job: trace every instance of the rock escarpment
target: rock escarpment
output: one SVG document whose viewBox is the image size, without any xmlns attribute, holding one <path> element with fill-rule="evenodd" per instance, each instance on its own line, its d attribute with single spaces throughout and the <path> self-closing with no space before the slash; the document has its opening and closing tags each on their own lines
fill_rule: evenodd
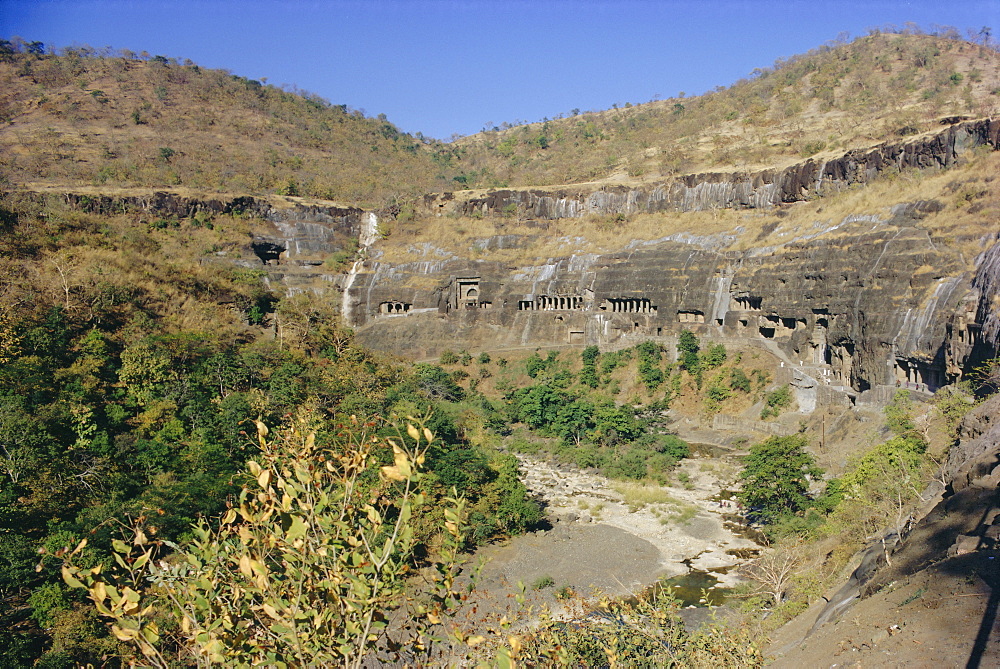
<svg viewBox="0 0 1000 669">
<path fill-rule="evenodd" d="M 693 231 L 657 240 L 636 240 L 615 253 L 567 255 L 528 265 L 460 257 L 416 262 L 386 263 L 374 258 L 356 266 L 344 302 L 363 343 L 421 359 L 436 356 L 444 348 L 490 349 L 596 345 L 610 349 L 648 339 L 669 344 L 686 328 L 709 340 L 759 345 L 781 357 L 813 401 L 843 403 L 870 389 L 885 400 L 897 386 L 927 392 L 960 378 L 971 363 L 995 350 L 1000 331 L 993 298 L 1000 292 L 1000 251 L 993 247 L 994 237 L 971 231 L 965 240 L 983 250 L 974 262 L 955 247 L 956 237 L 939 237 L 921 221 L 943 210 L 943 203 L 931 200 L 887 204 L 879 215 L 848 215 L 835 222 L 817 222 L 776 246 L 752 248 L 734 245 L 742 230 L 727 235 L 699 236 Z M 997 148 L 1000 122 L 991 119 L 958 123 L 937 134 L 902 143 L 888 143 L 824 161 L 810 160 L 790 168 L 742 175 L 695 174 L 666 183 L 631 187 L 499 190 L 482 195 L 454 193 L 425 197 L 427 212 L 446 211 L 476 218 L 516 216 L 544 238 L 548 219 L 607 214 L 728 208 L 762 208 L 819 197 L 829 192 L 867 183 L 885 172 L 927 167 L 948 168 L 973 147 Z M 512 248 L 531 243 L 520 235 L 499 235 L 478 241 L 476 248 Z"/>
<path fill-rule="evenodd" d="M 62 196 L 70 206 L 93 214 L 110 215 L 131 212 L 142 212 L 161 217 L 179 219 L 194 219 L 202 215 L 231 215 L 258 219 L 270 224 L 265 228 L 259 228 L 248 243 L 248 248 L 264 263 L 280 260 L 296 265 L 320 265 L 330 254 L 341 250 L 370 245 L 376 238 L 379 217 L 393 217 L 397 211 L 372 212 L 356 207 L 345 207 L 329 204 L 310 204 L 286 200 L 279 203 L 249 196 L 209 199 L 182 196 L 171 192 L 157 191 L 149 194 L 116 196 L 67 193 Z"/>
<path fill-rule="evenodd" d="M 755 343 L 779 351 L 790 364 L 810 369 L 824 386 L 864 391 L 877 386 L 901 386 L 930 391 L 960 376 L 980 338 L 980 289 L 958 254 L 944 252 L 914 220 L 847 221 L 836 236 L 823 236 L 768 251 L 727 252 L 674 241 L 653 243 L 617 253 L 554 258 L 542 265 L 511 267 L 496 262 L 453 259 L 444 261 L 390 264 L 372 260 L 361 265 L 348 294 L 354 325 L 366 345 L 419 357 L 433 357 L 445 348 L 494 349 L 543 346 L 627 346 L 646 339 L 671 343 L 685 328 L 708 340 Z"/>
<path fill-rule="evenodd" d="M 618 185 L 596 187 L 585 185 L 555 189 L 498 189 L 481 196 L 464 197 L 451 193 L 427 195 L 422 203 L 427 212 L 454 211 L 467 216 L 512 215 L 540 219 L 572 218 L 592 214 L 625 215 L 671 211 L 698 211 L 722 208 L 761 208 L 802 201 L 870 182 L 882 173 L 916 168 L 951 167 L 962 153 L 979 146 L 997 147 L 1000 142 L 1000 120 L 988 119 L 956 123 L 940 133 L 905 142 L 889 142 L 867 149 L 852 150 L 840 156 L 823 160 L 812 159 L 780 170 L 766 170 L 750 173 L 708 173 L 684 175 L 671 180 L 634 187 Z"/>
<path fill-rule="evenodd" d="M 468 253 L 428 253 L 419 261 L 387 262 L 381 257 L 380 222 L 396 218 L 398 209 L 375 212 L 355 208 L 243 197 L 205 201 L 164 193 L 132 197 L 65 196 L 76 206 L 105 214 L 130 209 L 190 218 L 203 212 L 245 215 L 261 221 L 238 262 L 266 268 L 273 286 L 328 293 L 365 345 L 418 359 L 435 357 L 448 347 L 479 350 L 596 345 L 609 350 L 649 339 L 671 345 L 682 330 L 691 330 L 704 339 L 763 347 L 780 358 L 806 405 L 851 402 L 867 390 L 884 399 L 898 386 L 926 392 L 961 377 L 972 363 L 994 354 L 1000 334 L 996 303 L 1000 291 L 1000 253 L 995 234 L 972 229 L 960 240 L 953 231 L 940 237 L 924 218 L 940 215 L 944 205 L 934 199 L 886 204 L 877 213 L 802 223 L 767 247 L 740 228 L 713 236 L 688 230 L 657 239 L 622 240 L 621 248 L 611 253 L 573 253 L 573 238 L 562 239 L 563 253 L 539 260 L 525 250 L 548 238 L 551 218 L 728 208 L 770 208 L 869 183 L 880 174 L 916 168 L 948 168 L 974 148 L 996 149 L 1000 140 L 1000 120 L 958 122 L 935 135 L 848 152 L 839 157 L 750 174 L 700 174 L 642 186 L 586 186 L 429 195 L 419 203 L 412 247 L 433 248 L 432 241 L 420 241 L 420 221 L 435 220 L 443 211 L 485 219 L 515 215 L 527 233 L 497 234 L 476 240 Z M 976 259 L 962 252 L 972 247 L 980 250 Z M 770 239 L 766 228 L 756 239 Z"/>
</svg>

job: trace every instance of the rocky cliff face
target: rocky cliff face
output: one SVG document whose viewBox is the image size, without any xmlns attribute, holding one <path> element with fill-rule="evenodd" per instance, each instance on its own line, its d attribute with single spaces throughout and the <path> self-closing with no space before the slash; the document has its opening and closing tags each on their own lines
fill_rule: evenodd
<svg viewBox="0 0 1000 669">
<path fill-rule="evenodd" d="M 940 133 L 906 142 L 885 143 L 869 149 L 849 151 L 841 156 L 825 160 L 811 160 L 780 170 L 768 170 L 752 173 L 709 173 L 685 175 L 672 180 L 635 187 L 623 186 L 580 186 L 557 189 L 504 189 L 492 191 L 485 195 L 465 197 L 454 193 L 427 195 L 422 205 L 429 212 L 452 211 L 468 216 L 518 215 L 529 218 L 550 219 L 579 217 L 588 214 L 630 214 L 670 211 L 698 211 L 719 208 L 762 208 L 807 200 L 859 184 L 866 184 L 884 172 L 929 167 L 950 167 L 963 152 L 978 146 L 997 147 L 1000 140 L 1000 120 L 988 119 L 955 123 Z"/>
<path fill-rule="evenodd" d="M 387 262 L 380 259 L 379 220 L 391 219 L 399 212 L 272 202 L 251 198 L 203 201 L 157 193 L 137 198 L 68 196 L 76 206 L 104 213 L 133 207 L 162 215 L 193 216 L 202 211 L 245 214 L 263 221 L 247 244 L 273 281 L 289 290 L 328 291 L 364 344 L 417 359 L 434 357 L 447 347 L 475 350 L 598 345 L 606 349 L 631 345 L 646 339 L 672 344 L 685 328 L 706 339 L 756 345 L 777 354 L 812 401 L 841 403 L 871 389 L 886 395 L 899 386 L 927 392 L 960 377 L 972 361 L 993 355 L 1000 337 L 996 300 L 1000 292 L 1000 250 L 995 236 L 971 230 L 967 236 L 983 250 L 974 262 L 957 248 L 955 235 L 940 237 L 922 222 L 945 206 L 936 200 L 887 203 L 880 214 L 855 215 L 798 228 L 796 237 L 771 246 L 734 245 L 741 233 L 700 237 L 695 229 L 655 240 L 634 240 L 612 253 L 577 253 L 523 263 L 451 255 L 415 262 Z M 448 211 L 476 218 L 516 214 L 532 234 L 500 234 L 476 240 L 477 254 L 522 248 L 548 236 L 546 219 L 579 217 L 589 213 L 616 214 L 720 208 L 768 208 L 867 183 L 882 173 L 921 167 L 948 168 L 973 147 L 998 147 L 1000 122 L 993 119 L 952 124 L 937 135 L 845 153 L 838 158 L 753 174 L 700 174 L 640 187 L 570 187 L 560 190 L 500 190 L 481 195 L 454 193 L 426 196 L 422 216 Z M 361 247 L 362 253 L 346 275 L 321 266 L 332 254 Z"/>
<path fill-rule="evenodd" d="M 570 345 L 626 346 L 647 339 L 671 343 L 684 328 L 706 339 L 751 341 L 780 350 L 791 364 L 810 369 L 825 385 L 846 386 L 860 392 L 878 385 L 901 385 L 929 391 L 959 376 L 978 338 L 979 290 L 972 285 L 973 277 L 956 254 L 941 253 L 930 236 L 913 222 L 894 218 L 886 221 L 847 222 L 838 237 L 805 241 L 767 252 L 724 252 L 680 242 L 653 243 L 613 254 L 562 257 L 537 266 L 509 267 L 494 262 L 454 260 L 393 265 L 368 260 L 357 274 L 349 292 L 354 324 L 366 345 L 420 357 L 436 356 L 443 348 L 486 349 Z"/>
<path fill-rule="evenodd" d="M 161 217 L 194 218 L 200 214 L 247 216 L 267 222 L 269 226 L 259 228 L 247 246 L 262 262 L 283 261 L 296 265 L 318 265 L 333 252 L 369 245 L 375 241 L 379 216 L 393 216 L 395 211 L 369 212 L 356 207 L 325 206 L 286 201 L 280 205 L 264 199 L 245 196 L 223 199 L 205 199 L 184 197 L 174 193 L 160 191 L 145 195 L 108 196 L 68 193 L 63 196 L 69 205 L 91 213 L 109 215 L 133 211 L 145 212 Z"/>
<path fill-rule="evenodd" d="M 210 259 L 246 266 L 268 268 L 272 283 L 290 292 L 305 290 L 326 291 L 336 288 L 337 274 L 323 267 L 325 261 L 339 253 L 349 258 L 360 247 L 370 246 L 378 239 L 380 218 L 393 218 L 399 210 L 368 211 L 355 207 L 344 207 L 331 204 L 308 204 L 291 200 L 274 201 L 246 196 L 216 199 L 185 197 L 172 192 L 159 191 L 142 195 L 95 195 L 66 192 L 63 197 L 70 206 L 93 214 L 112 215 L 129 212 L 142 212 L 158 217 L 178 219 L 192 219 L 199 216 L 232 215 L 254 219 L 256 228 L 240 251 L 241 259 L 223 258 Z"/>
<path fill-rule="evenodd" d="M 444 348 L 494 349 L 543 346 L 624 346 L 648 339 L 670 343 L 686 328 L 707 339 L 757 344 L 775 352 L 823 397 L 833 390 L 854 398 L 856 393 L 881 388 L 887 397 L 896 386 L 929 392 L 960 377 L 973 358 L 995 349 L 1000 330 L 993 301 L 1000 290 L 1000 252 L 990 237 L 978 240 L 984 251 L 974 264 L 953 247 L 953 239 L 937 238 L 920 221 L 942 210 L 942 203 L 931 200 L 887 205 L 881 215 L 852 216 L 777 246 L 730 251 L 732 240 L 688 234 L 660 240 L 634 242 L 616 253 L 568 255 L 525 267 L 484 260 L 457 259 L 392 264 L 370 259 L 357 268 L 346 297 L 353 326 L 367 345 L 419 358 L 434 357 Z M 569 188 L 562 190 L 497 190 L 479 198 L 453 194 L 429 196 L 422 202 L 429 212 L 445 210 L 475 217 L 512 216 L 537 220 L 538 236 L 546 235 L 543 219 L 670 210 L 687 211 L 718 207 L 770 207 L 869 182 L 888 170 L 951 166 L 971 147 L 997 148 L 1000 122 L 989 120 L 954 124 L 935 136 L 853 152 L 825 162 L 809 161 L 784 170 L 745 175 L 704 174 L 641 187 Z M 510 248 L 526 241 L 513 234 L 478 241 L 478 248 Z"/>
</svg>

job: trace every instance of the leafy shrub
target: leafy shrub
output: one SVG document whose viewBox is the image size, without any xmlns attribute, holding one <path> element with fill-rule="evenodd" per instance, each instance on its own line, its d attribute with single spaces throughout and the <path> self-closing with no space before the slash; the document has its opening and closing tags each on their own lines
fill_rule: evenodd
<svg viewBox="0 0 1000 669">
<path fill-rule="evenodd" d="M 602 596 L 581 608 L 594 613 L 567 621 L 562 615 L 558 620 L 543 610 L 538 623 L 526 636 L 518 637 L 515 648 L 501 648 L 497 658 L 502 666 L 507 666 L 513 657 L 526 666 L 564 666 L 599 667 L 610 666 L 635 667 L 712 667 L 718 669 L 742 669 L 761 665 L 763 660 L 759 641 L 748 628 L 713 621 L 692 632 L 687 632 L 679 612 L 679 603 L 663 588 L 656 588 L 641 597 L 618 601 Z"/>
<path fill-rule="evenodd" d="M 698 356 L 699 344 L 697 337 L 690 330 L 683 330 L 679 337 L 677 347 L 680 366 L 691 374 L 697 373 L 700 369 L 700 360 Z"/>
<path fill-rule="evenodd" d="M 611 478 L 641 480 L 647 476 L 647 461 L 649 453 L 638 449 L 632 449 L 620 453 L 604 468 L 605 474 Z"/>
<path fill-rule="evenodd" d="M 726 362 L 727 356 L 727 350 L 723 344 L 711 344 L 701 356 L 701 363 L 704 369 L 708 370 L 713 369 L 722 365 Z"/>
<path fill-rule="evenodd" d="M 845 491 L 857 492 L 868 483 L 887 474 L 898 474 L 902 477 L 916 477 L 925 463 L 926 442 L 919 439 L 897 436 L 867 450 L 854 462 L 849 471 L 841 477 L 840 484 Z"/>
<path fill-rule="evenodd" d="M 765 406 L 761 413 L 761 419 L 765 419 L 779 415 L 781 410 L 789 406 L 792 399 L 790 387 L 786 384 L 765 395 Z"/>
<path fill-rule="evenodd" d="M 714 402 L 718 402 L 720 403 L 731 397 L 731 391 L 723 385 L 712 385 L 707 388 L 706 393 L 707 397 Z"/>
<path fill-rule="evenodd" d="M 733 390 L 738 390 L 744 393 L 750 393 L 752 390 L 751 382 L 741 368 L 733 368 L 730 372 L 729 386 Z"/>
<path fill-rule="evenodd" d="M 632 358 L 632 352 L 628 348 L 620 351 L 615 351 L 606 353 L 600 356 L 600 375 L 607 376 L 618 367 L 624 367 Z"/>
<path fill-rule="evenodd" d="M 538 374 L 546 369 L 546 362 L 534 351 L 525 361 L 525 373 L 531 378 L 536 378 Z"/>
<path fill-rule="evenodd" d="M 688 443 L 676 435 L 660 435 L 659 439 L 661 446 L 660 451 L 677 460 L 683 459 L 689 457 L 690 453 L 690 447 Z"/>
<path fill-rule="evenodd" d="M 112 620 L 111 631 L 118 639 L 131 644 L 156 666 L 172 664 L 171 656 L 190 649 L 210 662 L 254 665 L 305 664 L 336 665 L 357 663 L 376 650 L 388 631 L 383 620 L 384 612 L 400 605 L 413 554 L 412 512 L 422 501 L 415 491 L 422 476 L 418 468 L 434 435 L 419 426 L 406 426 L 413 449 L 406 448 L 406 439 L 374 441 L 362 431 L 350 435 L 335 451 L 318 444 L 309 416 L 301 416 L 275 438 L 257 421 L 260 456 L 248 462 L 245 488 L 216 527 L 202 520 L 194 529 L 194 542 L 178 547 L 183 559 L 173 564 L 156 560 L 157 546 L 149 540 L 150 528 L 138 524 L 131 542 L 113 541 L 118 567 L 85 569 L 77 562 L 88 541 L 79 543 L 62 572 L 68 586 L 85 589 L 100 614 Z M 459 601 L 453 584 L 466 521 L 463 502 L 444 509 L 444 540 L 429 603 L 408 606 L 409 630 L 401 630 L 391 643 L 418 653 L 424 647 L 420 638 L 446 607 Z M 376 481 L 363 477 L 374 457 L 375 443 L 392 450 L 392 464 L 381 467 Z M 182 647 L 174 648 L 159 626 L 168 619 Z"/>
<path fill-rule="evenodd" d="M 597 346 L 588 346 L 582 351 L 581 356 L 583 362 L 583 366 L 580 375 L 580 383 L 591 388 L 597 388 L 599 384 L 599 378 L 597 372 L 597 363 L 600 356 L 599 350 Z"/>
</svg>

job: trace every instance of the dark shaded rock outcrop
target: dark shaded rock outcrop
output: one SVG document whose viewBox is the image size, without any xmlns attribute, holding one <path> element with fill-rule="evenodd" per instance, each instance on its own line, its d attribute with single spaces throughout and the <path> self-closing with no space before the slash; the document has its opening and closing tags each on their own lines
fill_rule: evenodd
<svg viewBox="0 0 1000 669">
<path fill-rule="evenodd" d="M 947 479 L 951 481 L 951 486 L 956 492 L 972 486 L 996 488 L 1000 480 L 1000 395 L 994 395 L 967 414 L 960 427 L 959 442 L 950 449 L 946 470 Z"/>
<path fill-rule="evenodd" d="M 270 228 L 257 230 L 248 248 L 264 262 L 282 258 L 308 265 L 320 264 L 325 258 L 338 251 L 356 249 L 360 240 L 375 234 L 379 216 L 393 217 L 396 211 L 368 212 L 360 208 L 289 203 L 279 206 L 265 199 L 243 196 L 222 199 L 185 197 L 173 192 L 158 191 L 142 195 L 95 195 L 67 193 L 62 196 L 71 207 L 99 215 L 113 215 L 131 212 L 142 212 L 163 218 L 190 219 L 202 215 L 231 215 L 260 219 L 270 224 Z"/>
<path fill-rule="evenodd" d="M 514 348 L 532 346 L 626 346 L 648 339 L 671 345 L 685 328 L 706 339 L 759 345 L 773 350 L 818 382 L 818 393 L 831 386 L 860 391 L 883 387 L 887 397 L 896 386 L 928 392 L 963 375 L 978 337 L 979 291 L 964 260 L 916 224 L 929 203 L 894 206 L 886 220 L 868 217 L 842 222 L 835 235 L 822 235 L 766 250 L 722 251 L 706 245 L 676 241 L 647 242 L 609 255 L 584 254 L 552 259 L 542 265 L 510 267 L 502 263 L 461 259 L 393 264 L 370 260 L 358 267 L 347 296 L 352 321 L 366 345 L 385 350 L 404 351 L 416 358 L 433 357 L 444 348 Z M 404 313 L 390 305 L 408 304 Z"/>
</svg>

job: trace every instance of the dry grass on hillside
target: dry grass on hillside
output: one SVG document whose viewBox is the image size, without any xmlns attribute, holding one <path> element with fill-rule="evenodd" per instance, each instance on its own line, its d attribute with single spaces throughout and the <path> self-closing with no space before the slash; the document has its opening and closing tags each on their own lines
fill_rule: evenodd
<svg viewBox="0 0 1000 669">
<path fill-rule="evenodd" d="M 194 331 L 226 333 L 234 340 L 246 335 L 246 313 L 256 297 L 265 293 L 259 273 L 212 261 L 218 253 L 238 258 L 249 242 L 249 221 L 220 215 L 212 220 L 166 221 L 139 214 L 100 217 L 69 210 L 56 198 L 40 202 L 20 199 L 12 194 L 0 200 L 0 210 L 19 212 L 22 222 L 7 229 L 0 239 L 0 303 L 4 309 L 39 315 L 55 304 L 71 315 L 90 320 L 135 319 L 137 329 L 152 319 L 160 320 L 168 331 Z"/>
<path fill-rule="evenodd" d="M 855 148 L 934 130 L 943 115 L 985 116 L 996 112 L 1000 98 L 1000 55 L 992 47 L 938 35 L 874 34 L 847 44 L 832 44 L 757 71 L 751 78 L 698 97 L 663 100 L 482 133 L 447 144 L 401 133 L 383 117 L 374 119 L 301 91 L 286 91 L 225 72 L 163 58 L 105 53 L 84 47 L 64 50 L 62 55 L 0 54 L 0 176 L 13 183 L 40 182 L 65 187 L 87 185 L 103 188 L 185 188 L 210 192 L 301 195 L 375 207 L 401 202 L 425 192 L 468 187 L 533 186 L 602 181 L 636 183 L 681 173 L 779 168 L 810 156 L 821 158 Z"/>
<path fill-rule="evenodd" d="M 148 59 L 92 53 L 84 49 L 68 49 L 62 55 L 0 54 L 0 175 L 13 182 L 35 181 L 64 185 L 91 185 L 107 188 L 128 187 L 183 188 L 251 194 L 284 193 L 378 207 L 450 185 L 450 174 L 433 160 L 442 145 L 404 134 L 383 118 L 369 118 L 308 93 L 286 91 L 219 70 L 209 70 L 161 58 Z"/>
<path fill-rule="evenodd" d="M 1000 109 L 1000 55 L 993 48 L 959 39 L 917 34 L 874 34 L 847 44 L 831 44 L 754 72 L 752 78 L 695 98 L 675 98 L 482 133 L 459 140 L 454 148 L 470 185 L 521 186 L 603 180 L 639 182 L 680 173 L 780 168 L 812 155 L 821 158 L 856 148 L 933 130 L 942 116 L 961 115 L 988 116 Z"/>
</svg>

